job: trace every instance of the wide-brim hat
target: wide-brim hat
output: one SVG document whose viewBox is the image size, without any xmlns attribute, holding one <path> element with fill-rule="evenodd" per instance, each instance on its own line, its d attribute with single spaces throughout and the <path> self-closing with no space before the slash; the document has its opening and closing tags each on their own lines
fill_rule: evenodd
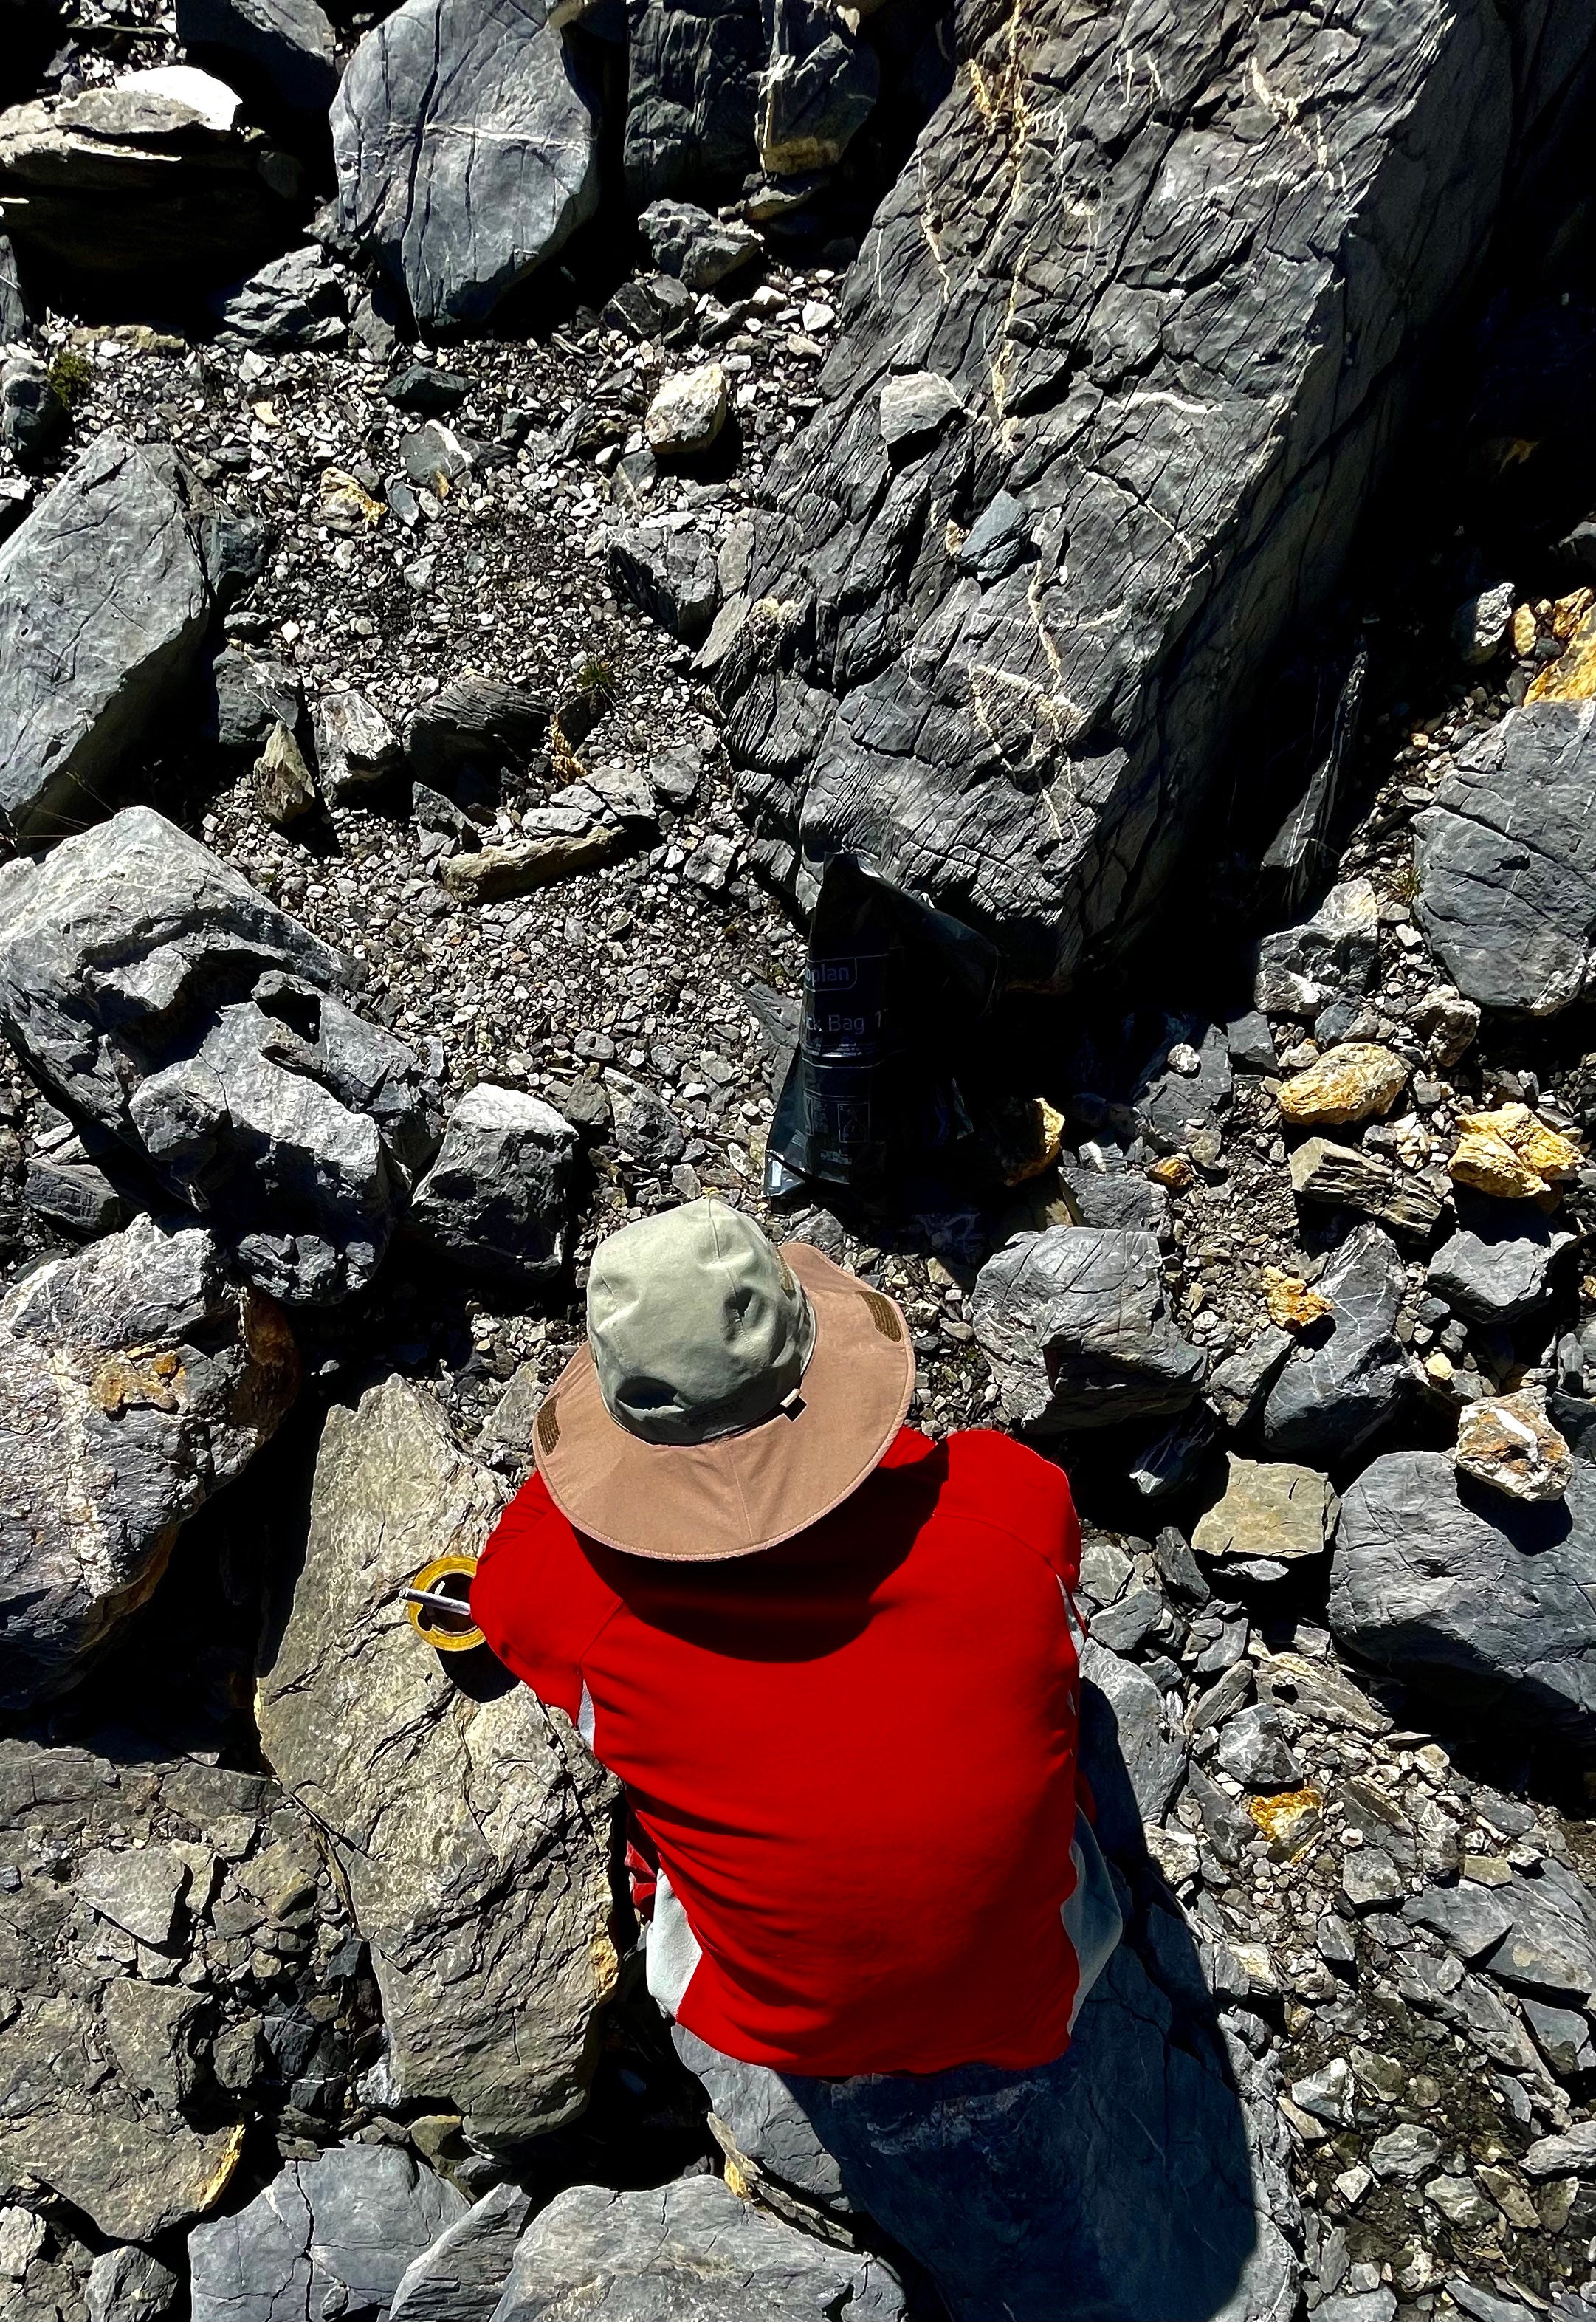
<svg viewBox="0 0 1596 2322">
<path fill-rule="evenodd" d="M 916 1383 L 914 1357 L 906 1319 L 892 1299 L 862 1284 L 807 1243 L 789 1240 L 780 1252 L 807 1298 L 814 1340 L 797 1390 L 759 1423 L 702 1443 L 650 1442 L 618 1423 L 606 1405 L 592 1351 L 585 1346 L 570 1359 L 541 1407 L 534 1430 L 537 1466 L 551 1496 L 576 1530 L 608 1547 L 642 1557 L 678 1561 L 726 1559 L 752 1554 L 801 1532 L 844 1502 L 879 1464 L 904 1422 Z"/>
</svg>

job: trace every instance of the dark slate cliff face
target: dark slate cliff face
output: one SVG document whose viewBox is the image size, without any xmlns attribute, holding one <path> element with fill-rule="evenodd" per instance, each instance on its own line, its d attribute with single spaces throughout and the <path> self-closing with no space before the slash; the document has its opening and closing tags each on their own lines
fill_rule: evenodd
<svg viewBox="0 0 1596 2322">
<path fill-rule="evenodd" d="M 1473 273 L 1520 155 L 1553 133 L 1583 62 L 1585 0 L 1027 0 L 969 12 L 957 78 L 880 213 L 851 277 L 842 336 L 820 379 L 821 408 L 772 470 L 743 626 L 720 663 L 734 752 L 778 869 L 848 846 L 999 933 L 1018 977 L 1055 987 L 1137 931 L 1172 876 L 1251 684 L 1275 644 L 1336 579 L 1371 483 L 1395 443 L 1433 325 Z"/>
</svg>

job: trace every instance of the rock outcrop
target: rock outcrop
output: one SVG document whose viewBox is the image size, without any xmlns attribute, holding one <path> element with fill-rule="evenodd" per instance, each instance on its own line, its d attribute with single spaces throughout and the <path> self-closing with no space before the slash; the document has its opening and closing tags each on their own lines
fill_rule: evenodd
<svg viewBox="0 0 1596 2322">
<path fill-rule="evenodd" d="M 1596 1739 L 1596 1476 L 1586 1460 L 1574 1461 L 1565 1499 L 1548 1504 L 1522 1504 L 1463 1477 L 1445 1453 L 1405 1449 L 1375 1460 L 1344 1496 L 1332 1574 L 1330 1619 L 1338 1644 L 1363 1660 L 1431 1685 L 1461 1703 L 1507 1723 L 1551 1728 L 1585 1744 Z"/>
<path fill-rule="evenodd" d="M 628 0 L 628 100 L 625 133 L 625 164 L 627 187 L 641 206 L 661 196 L 685 191 L 714 195 L 734 191 L 757 162 L 753 124 L 759 77 L 770 45 L 760 0 Z"/>
<path fill-rule="evenodd" d="M 54 1257 L 27 1276 L 0 1303 L 0 1610 L 7 1646 L 0 1673 L 0 1705 L 14 1708 L 71 1683 L 118 1619 L 143 1602 L 158 1582 L 180 1523 L 243 1467 L 290 1405 L 298 1384 L 298 1359 L 285 1320 L 268 1296 L 228 1282 L 214 1237 L 198 1225 L 170 1229 L 145 1217 L 79 1255 Z"/>
<path fill-rule="evenodd" d="M 198 658 L 211 609 L 197 526 L 183 474 L 170 457 L 107 432 L 85 452 L 33 514 L 0 549 L 0 829 L 23 840 L 60 833 L 104 813 L 105 793 L 153 718 L 189 677 Z"/>
<path fill-rule="evenodd" d="M 169 1193 L 202 1212 L 254 1282 L 290 1302 L 330 1303 L 369 1278 L 383 1253 L 411 1183 L 436 1146 L 435 1093 L 425 1066 L 393 1036 L 356 1015 L 342 998 L 348 965 L 251 887 L 242 875 L 150 809 L 133 807 L 37 860 L 0 869 L 0 1019 L 33 1074 L 77 1118 L 112 1133 L 134 1150 Z"/>
<path fill-rule="evenodd" d="M 962 17 L 960 71 L 877 216 L 845 297 L 843 334 L 820 379 L 821 408 L 772 469 L 740 640 L 720 666 L 734 747 L 775 870 L 792 873 L 846 847 L 1000 936 L 1023 977 L 1057 986 L 1142 927 L 1186 846 L 1240 701 L 1284 629 L 1335 581 L 1373 480 L 1393 443 L 1429 326 L 1472 272 L 1495 221 L 1507 173 L 1582 63 L 1581 1 L 1428 0 L 1398 13 L 1357 7 L 1327 47 L 1317 18 L 1252 5 L 1218 13 L 1124 0 L 1084 18 L 1063 0 L 1019 15 Z M 1021 503 L 1032 525 L 1023 562 L 989 584 L 959 568 L 956 548 L 1000 492 Z"/>
<path fill-rule="evenodd" d="M 482 322 L 506 294 L 554 252 L 597 210 L 599 187 L 597 102 L 557 28 L 569 10 L 497 0 L 404 0 L 404 5 L 366 35 L 344 75 L 332 114 L 342 226 L 377 252 L 425 331 Z"/>
<path fill-rule="evenodd" d="M 360 1928 L 369 1944 L 389 2035 L 388 2071 L 400 2102 L 427 2101 L 459 2111 L 474 2143 L 514 2147 L 579 2111 L 596 2054 L 597 2013 L 613 1990 L 618 1964 L 609 1933 L 608 1837 L 616 1790 L 561 1717 L 517 1686 L 473 1698 L 413 1632 L 398 1593 L 426 1561 L 446 1552 L 477 1553 L 498 1512 L 503 1487 L 458 1450 L 435 1401 L 397 1378 L 329 1415 L 318 1459 L 305 1563 L 267 1647 L 257 1696 L 262 1751 L 281 1782 L 331 1833 Z"/>
</svg>

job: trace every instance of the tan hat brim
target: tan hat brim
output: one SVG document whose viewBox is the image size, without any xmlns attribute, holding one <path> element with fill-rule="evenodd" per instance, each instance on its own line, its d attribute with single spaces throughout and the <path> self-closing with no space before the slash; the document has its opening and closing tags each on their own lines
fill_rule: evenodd
<svg viewBox="0 0 1596 2322">
<path fill-rule="evenodd" d="M 905 1420 L 916 1381 L 913 1351 L 905 1318 L 891 1299 L 860 1284 L 808 1244 L 792 1240 L 781 1250 L 809 1298 L 816 1322 L 815 1344 L 792 1410 L 780 1410 L 752 1429 L 701 1445 L 655 1445 L 634 1436 L 614 1420 L 604 1403 L 592 1357 L 586 1346 L 570 1360 L 540 1409 L 534 1431 L 537 1464 L 551 1495 L 574 1528 L 609 1548 L 666 1561 L 725 1559 L 754 1553 L 800 1532 L 844 1501 L 881 1460 Z"/>
</svg>

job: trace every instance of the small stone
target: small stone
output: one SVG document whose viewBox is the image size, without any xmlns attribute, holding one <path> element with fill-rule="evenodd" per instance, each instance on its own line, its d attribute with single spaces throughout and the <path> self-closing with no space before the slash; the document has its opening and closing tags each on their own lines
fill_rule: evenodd
<svg viewBox="0 0 1596 2322">
<path fill-rule="evenodd" d="M 0 2282 L 22 2281 L 31 2263 L 43 2247 L 46 2230 L 43 2219 L 22 2206 L 0 2207 Z"/>
<path fill-rule="evenodd" d="M 1596 2119 L 1573 2123 L 1566 2131 L 1544 2137 L 1531 2144 L 1518 2163 L 1526 2174 L 1537 2179 L 1596 2175 Z"/>
<path fill-rule="evenodd" d="M 1290 2092 L 1293 2102 L 1300 2108 L 1334 2127 L 1344 2125 L 1350 2120 L 1354 2094 L 1352 2069 L 1344 2057 L 1332 2057 L 1314 2073 L 1292 2082 Z"/>
<path fill-rule="evenodd" d="M 1506 648 L 1511 637 L 1516 593 L 1512 583 L 1502 582 L 1483 590 L 1462 603 L 1454 615 L 1451 632 L 1454 648 L 1466 667 L 1483 667 Z"/>
<path fill-rule="evenodd" d="M 172 1849 L 161 1845 L 119 1851 L 96 1847 L 83 1857 L 78 1882 L 80 1897 L 102 1916 L 152 1948 L 166 1949 L 173 1940 L 179 1907 L 190 1884 L 191 1871 Z"/>
<path fill-rule="evenodd" d="M 1322 1795 L 1309 1785 L 1300 1788 L 1253 1796 L 1247 1800 L 1247 1814 L 1268 1841 L 1274 1860 L 1293 1860 L 1322 1826 L 1324 1801 Z"/>
<path fill-rule="evenodd" d="M 1519 2180 L 1504 2167 L 1480 2166 L 1474 2173 L 1477 2183 L 1502 2212 L 1510 2226 L 1520 2231 L 1538 2231 L 1541 2220 L 1534 2203 Z"/>
<path fill-rule="evenodd" d="M 1333 1312 L 1333 1302 L 1326 1294 L 1309 1285 L 1301 1277 L 1272 1266 L 1263 1267 L 1261 1277 L 1266 1309 L 1272 1322 L 1279 1329 L 1297 1333 L 1311 1326 Z"/>
<path fill-rule="evenodd" d="M 134 2246 L 124 2245 L 103 2251 L 93 2262 L 84 2290 L 89 2322 L 161 2322 L 175 2302 L 179 2286 L 177 2275 L 149 2251 Z"/>
<path fill-rule="evenodd" d="M 313 728 L 319 774 L 325 795 L 335 805 L 359 802 L 389 779 L 398 768 L 401 753 L 392 727 L 365 695 L 346 688 L 325 694 L 316 701 L 313 714 Z"/>
<path fill-rule="evenodd" d="M 1318 1062 L 1285 1083 L 1278 1100 L 1281 1117 L 1291 1125 L 1309 1128 L 1341 1125 L 1387 1113 L 1407 1083 L 1409 1067 L 1391 1050 L 1373 1042 L 1344 1042 L 1327 1050 Z"/>
<path fill-rule="evenodd" d="M 353 476 L 336 467 L 328 467 L 321 477 L 319 519 L 331 529 L 345 535 L 356 535 L 382 522 L 386 512 L 382 502 L 372 496 Z"/>
<path fill-rule="evenodd" d="M 889 378 L 880 391 L 879 408 L 881 438 L 889 453 L 910 453 L 925 446 L 962 407 L 957 391 L 944 376 L 932 370 Z"/>
<path fill-rule="evenodd" d="M 1400 1230 L 1427 1234 L 1440 1220 L 1443 1205 L 1440 1194 L 1424 1179 L 1400 1169 L 1383 1156 L 1314 1136 L 1292 1151 L 1288 1161 L 1292 1189 L 1299 1198 L 1351 1209 Z"/>
<path fill-rule="evenodd" d="M 1540 1123 L 1527 1105 L 1512 1102 L 1494 1111 L 1461 1116 L 1459 1142 L 1447 1166 L 1454 1181 L 1500 1199 L 1527 1199 L 1546 1194 L 1575 1175 L 1583 1156 L 1578 1145 Z"/>
<path fill-rule="evenodd" d="M 1246 1788 L 1268 1792 L 1297 1789 L 1303 1782 L 1303 1771 L 1286 1740 L 1278 1712 L 1270 1705 L 1257 1705 L 1236 1713 L 1222 1732 L 1217 1755 L 1221 1769 Z"/>
<path fill-rule="evenodd" d="M 1414 2181 L 1434 2168 L 1440 2156 L 1440 2142 L 1432 2131 L 1418 2124 L 1401 2123 L 1373 2142 L 1367 2159 L 1377 2178 Z"/>
<path fill-rule="evenodd" d="M 1566 1440 L 1546 1418 L 1545 1390 L 1536 1387 L 1470 1403 L 1460 1415 L 1455 1457 L 1459 1471 L 1514 1499 L 1529 1502 L 1556 1501 L 1565 1495 L 1572 1475 L 1573 1454 Z"/>
<path fill-rule="evenodd" d="M 1355 2207 L 1375 2180 L 1372 2171 L 1360 2162 L 1340 2173 L 1333 2180 L 1336 2191 L 1348 2208 Z"/>
<path fill-rule="evenodd" d="M 1341 1868 L 1341 1884 L 1349 1902 L 1359 1911 L 1399 1903 L 1406 1894 L 1406 1883 L 1391 1859 L 1376 1848 L 1363 1847 L 1345 1854 Z"/>
<path fill-rule="evenodd" d="M 673 374 L 665 379 L 648 407 L 644 425 L 647 441 L 656 455 L 688 457 L 707 451 L 719 436 L 728 412 L 728 385 L 726 372 L 719 363 L 710 362 L 688 372 Z"/>
<path fill-rule="evenodd" d="M 1444 984 L 1426 994 L 1412 1010 L 1411 1020 L 1416 1030 L 1429 1042 L 1436 1064 L 1445 1069 L 1458 1062 L 1477 1036 L 1482 1012 L 1479 1002 L 1462 997 L 1453 986 Z"/>
<path fill-rule="evenodd" d="M 287 827 L 315 809 L 317 802 L 315 782 L 293 734 L 280 722 L 273 725 L 252 770 L 256 805 L 264 818 L 278 827 Z"/>
<path fill-rule="evenodd" d="M 1450 2224 L 1462 2228 L 1473 2228 L 1491 2222 L 1497 2215 L 1493 2205 L 1467 2177 L 1439 2176 L 1424 2187 L 1425 2197 Z"/>
<path fill-rule="evenodd" d="M 467 901 L 488 902 L 518 895 L 541 886 L 602 866 L 627 850 L 628 839 L 618 828 L 599 826 L 570 836 L 550 836 L 521 843 L 483 848 L 451 858 L 443 866 L 442 882 L 451 892 Z"/>
<path fill-rule="evenodd" d="M 1192 1548 L 1199 1554 L 1218 1558 L 1276 1559 L 1288 1561 L 1322 1553 L 1332 1532 L 1338 1503 L 1327 1477 L 1313 1469 L 1288 1462 L 1253 1461 L 1229 1452 L 1227 1482 L 1223 1497 L 1199 1519 L 1192 1537 Z"/>
</svg>

